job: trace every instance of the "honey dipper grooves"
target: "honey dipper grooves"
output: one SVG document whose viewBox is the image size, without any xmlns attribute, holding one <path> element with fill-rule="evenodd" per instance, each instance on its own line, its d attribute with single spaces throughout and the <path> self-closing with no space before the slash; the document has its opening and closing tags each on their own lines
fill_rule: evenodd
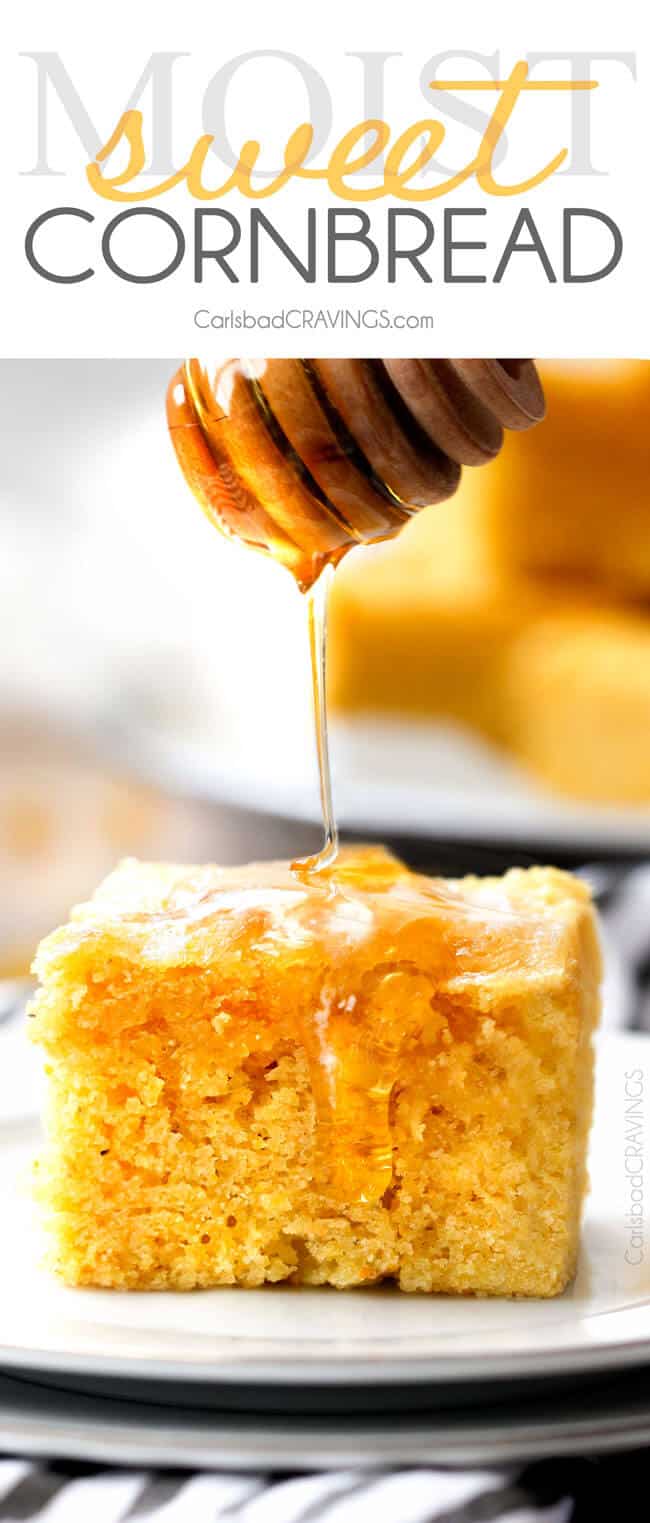
<svg viewBox="0 0 650 1523">
<path fill-rule="evenodd" d="M 450 497 L 458 485 L 462 465 L 475 466 L 493 459 L 501 447 L 504 428 L 525 429 L 544 416 L 543 393 L 532 361 L 519 359 L 359 359 L 349 358 L 225 360 L 211 368 L 189 359 L 173 379 L 168 390 L 168 421 L 176 452 L 187 481 L 209 517 L 228 535 L 267 552 L 292 571 L 303 590 L 311 586 L 327 563 L 336 564 L 353 545 L 391 538 L 419 509 Z"/>
</svg>

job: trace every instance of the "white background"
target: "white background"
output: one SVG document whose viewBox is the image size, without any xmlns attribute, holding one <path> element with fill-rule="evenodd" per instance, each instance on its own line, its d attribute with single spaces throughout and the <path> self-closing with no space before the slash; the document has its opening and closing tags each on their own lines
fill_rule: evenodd
<svg viewBox="0 0 650 1523">
<path fill-rule="evenodd" d="M 1 352 L 7 356 L 138 356 L 223 350 L 239 353 L 395 353 L 649 356 L 650 322 L 646 295 L 649 25 L 643 0 L 620 0 L 616 7 L 593 0 L 549 0 L 539 8 L 518 3 L 425 5 L 419 0 L 334 2 L 321 9 L 291 0 L 231 6 L 133 5 L 119 0 L 102 14 L 72 5 L 25 4 L 3 18 L 2 78 L 3 199 Z M 246 51 L 283 48 L 307 59 L 326 81 L 334 104 L 329 147 L 366 112 L 356 51 L 393 51 L 403 55 L 387 64 L 385 114 L 394 134 L 413 120 L 439 113 L 420 91 L 420 73 L 428 58 L 447 49 L 501 55 L 502 76 L 527 52 L 549 50 L 637 52 L 638 81 L 617 63 L 594 67 L 601 87 L 593 95 L 593 159 L 601 174 L 585 178 L 561 173 L 523 199 L 483 197 L 473 180 L 450 197 L 423 205 L 439 228 L 445 205 L 488 207 L 467 235 L 487 239 L 487 253 L 467 258 L 489 278 L 485 285 L 443 284 L 440 239 L 426 258 L 434 283 L 424 284 L 408 272 L 398 285 L 387 285 L 385 263 L 365 284 L 328 286 L 323 262 L 317 286 L 306 286 L 280 255 L 266 259 L 263 284 L 249 286 L 244 242 L 234 259 L 242 278 L 232 286 L 209 265 L 203 285 L 193 283 L 191 248 L 192 202 L 183 186 L 157 203 L 180 220 L 189 236 L 186 258 L 174 276 L 155 285 L 131 285 L 114 277 L 100 260 L 101 230 L 120 208 L 93 195 L 85 180 L 87 155 L 53 93 L 49 109 L 49 157 L 56 176 L 31 176 L 36 153 L 36 68 L 24 51 L 58 51 L 103 142 L 109 136 L 152 51 L 187 51 L 174 67 L 174 155 L 179 166 L 202 131 L 201 104 L 208 81 L 227 59 Z M 501 285 L 490 279 L 520 205 L 529 204 L 560 276 L 562 207 L 596 206 L 617 220 L 626 239 L 623 259 L 616 273 L 593 285 L 549 285 L 534 255 L 516 255 Z M 250 63 L 231 86 L 226 112 L 233 146 L 252 136 L 263 142 L 262 163 L 276 169 L 287 134 L 308 114 L 304 87 L 287 64 L 273 60 Z M 264 312 L 305 307 L 334 309 L 340 306 L 432 314 L 435 326 L 418 330 L 289 330 L 201 333 L 195 325 L 196 310 Z M 529 95 L 519 104 L 500 178 L 516 181 L 569 142 L 570 95 Z M 94 264 L 95 276 L 80 285 L 53 285 L 32 272 L 24 253 L 25 230 L 38 213 L 61 204 L 86 208 L 96 215 L 92 228 L 75 220 L 42 238 L 39 252 L 61 270 Z M 321 249 L 325 247 L 326 186 L 301 182 L 260 205 L 299 252 L 304 246 L 305 208 L 318 207 Z M 466 163 L 479 145 L 476 133 L 450 121 L 444 152 L 455 169 Z M 163 256 L 139 230 L 136 269 Z M 251 203 L 232 193 L 223 204 L 246 224 Z M 388 201 L 367 206 L 381 243 Z M 445 71 L 451 78 L 482 71 L 460 59 Z M 114 251 L 134 261 L 130 224 Z M 565 66 L 538 67 L 535 77 L 567 77 Z M 496 96 L 472 96 L 473 105 L 488 111 Z M 593 226 L 593 246 L 580 254 L 597 259 L 600 234 Z"/>
</svg>

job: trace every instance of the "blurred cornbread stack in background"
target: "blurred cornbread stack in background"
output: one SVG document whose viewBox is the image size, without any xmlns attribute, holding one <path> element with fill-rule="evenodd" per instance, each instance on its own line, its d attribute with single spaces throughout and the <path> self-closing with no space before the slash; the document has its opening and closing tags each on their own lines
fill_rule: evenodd
<svg viewBox="0 0 650 1523">
<path fill-rule="evenodd" d="M 480 538 L 480 500 L 475 493 L 475 478 L 467 475 L 455 504 L 424 513 L 404 530 L 397 544 L 351 559 L 338 570 L 332 593 L 331 694 L 335 708 L 348 712 L 381 711 L 426 716 L 432 713 L 472 725 L 495 738 L 507 740 L 508 727 L 498 702 L 507 650 L 544 601 L 532 581 L 508 578 L 497 566 L 486 563 Z"/>
<path fill-rule="evenodd" d="M 497 559 L 514 570 L 582 578 L 618 597 L 650 597 L 650 363 L 625 361 L 573 361 L 541 364 L 548 406 L 544 428 L 525 436 L 509 436 L 503 453 L 493 468 L 483 497 L 487 539 Z"/>
<path fill-rule="evenodd" d="M 547 398 L 547 419 L 540 429 L 508 436 L 499 458 L 480 472 L 466 470 L 457 500 L 427 512 L 405 530 L 398 543 L 349 560 L 339 571 L 332 599 L 331 696 L 333 707 L 343 713 L 389 712 L 452 721 L 497 743 L 554 791 L 586 800 L 634 804 L 650 802 L 650 364 L 643 362 L 572 362 L 544 362 L 540 368 Z"/>
<path fill-rule="evenodd" d="M 579 606 L 577 599 L 574 608 L 553 609 L 524 629 L 509 651 L 502 701 L 508 715 L 512 747 L 522 761 L 558 792 L 598 802 L 637 805 L 650 802 L 650 610 Z"/>
</svg>

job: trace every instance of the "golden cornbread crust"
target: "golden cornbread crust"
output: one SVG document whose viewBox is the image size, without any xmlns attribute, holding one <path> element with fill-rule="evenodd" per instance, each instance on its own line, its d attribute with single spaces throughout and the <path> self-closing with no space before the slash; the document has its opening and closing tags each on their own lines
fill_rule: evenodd
<svg viewBox="0 0 650 1523">
<path fill-rule="evenodd" d="M 343 852 L 333 870 L 301 879 L 283 863 L 232 869 L 125 863 L 39 948 L 33 1034 L 48 1054 L 49 1090 L 48 1145 L 37 1170 L 61 1276 L 71 1285 L 175 1289 L 280 1281 L 345 1288 L 393 1276 L 405 1290 L 548 1297 L 562 1291 L 575 1271 L 592 1099 L 592 1032 L 598 1016 L 600 959 L 593 912 L 585 885 L 555 869 L 512 870 L 502 878 L 445 883 L 418 877 L 379 849 Z"/>
</svg>

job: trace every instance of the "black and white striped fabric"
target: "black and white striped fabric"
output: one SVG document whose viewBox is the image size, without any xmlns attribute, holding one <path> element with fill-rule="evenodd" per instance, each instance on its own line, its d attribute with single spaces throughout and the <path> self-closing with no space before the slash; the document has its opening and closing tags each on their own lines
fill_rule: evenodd
<svg viewBox="0 0 650 1523">
<path fill-rule="evenodd" d="M 141 1472 L 99 1469 L 71 1462 L 31 1463 L 12 1459 L 0 1460 L 0 1520 L 4 1523 L 137 1523 L 274 1523 L 495 1523 L 502 1518 L 511 1523 L 581 1523 L 594 1517 L 596 1504 L 613 1500 L 622 1483 L 629 1487 L 637 1467 L 646 1484 L 650 1471 L 644 1456 L 629 1455 L 604 1461 L 542 1462 L 518 1471 L 477 1471 L 461 1473 L 439 1469 L 415 1469 L 390 1473 L 341 1471 L 306 1475 L 241 1475 L 230 1473 Z"/>
<path fill-rule="evenodd" d="M 631 867 L 587 867 L 582 874 L 592 887 L 601 917 L 606 969 L 604 1006 L 606 1022 L 624 1029 L 650 1032 L 650 863 Z"/>
<path fill-rule="evenodd" d="M 626 1494 L 637 1506 L 650 1487 L 650 1450 L 619 1455 L 538 1461 L 528 1466 L 466 1471 L 421 1468 L 392 1471 L 336 1471 L 314 1474 L 191 1473 L 172 1469 L 156 1472 L 97 1467 L 68 1460 L 45 1461 L 0 1457 L 0 1523 L 165 1523 L 500 1523 L 593 1523 L 594 1517 L 614 1515 Z M 650 1033 L 650 865 L 622 869 L 594 866 L 584 870 L 601 910 L 607 967 L 605 1005 L 611 1025 Z"/>
<path fill-rule="evenodd" d="M 545 1460 L 518 1470 L 458 1472 L 423 1468 L 388 1473 L 379 1471 L 339 1471 L 320 1474 L 267 1475 L 207 1472 L 197 1475 L 181 1471 L 153 1472 L 96 1468 L 78 1463 L 58 1461 L 38 1463 L 0 1458 L 0 1523 L 500 1523 L 593 1523 L 594 1518 L 614 1516 L 623 1496 L 646 1497 L 650 1472 L 650 1451 L 636 1451 L 601 1459 Z"/>
</svg>

